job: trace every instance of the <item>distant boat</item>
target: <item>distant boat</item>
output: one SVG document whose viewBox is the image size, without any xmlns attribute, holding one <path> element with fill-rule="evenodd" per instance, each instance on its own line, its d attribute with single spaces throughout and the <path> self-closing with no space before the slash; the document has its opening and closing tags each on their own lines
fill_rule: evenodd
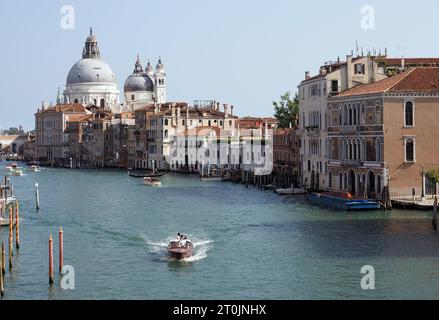
<svg viewBox="0 0 439 320">
<path fill-rule="evenodd" d="M 191 256 L 193 252 L 193 245 L 191 241 L 187 240 L 183 240 L 179 241 L 171 241 L 169 245 L 168 246 L 168 252 L 171 258 L 173 258 L 179 260 L 185 259 Z"/>
<path fill-rule="evenodd" d="M 291 187 L 293 188 L 284 188 L 286 189 L 280 188 L 274 191 L 280 195 L 286 195 L 301 194 L 305 194 L 306 192 L 306 190 L 301 188 L 297 188 Z"/>
<path fill-rule="evenodd" d="M 152 172 L 138 171 L 140 172 L 132 171 L 128 171 L 128 175 L 131 177 L 139 178 L 152 177 L 159 177 L 163 176 L 167 174 L 167 172 Z"/>
<path fill-rule="evenodd" d="M 31 165 L 29 168 L 30 171 L 36 172 L 40 171 L 40 169 L 38 165 Z"/>
<path fill-rule="evenodd" d="M 23 175 L 23 171 L 22 169 L 17 167 L 18 168 L 13 169 L 12 171 L 12 175 L 15 176 L 21 176 Z"/>
<path fill-rule="evenodd" d="M 18 168 L 19 168 L 17 164 L 18 163 L 13 163 L 9 165 L 4 168 L 10 171 L 12 171 Z"/>
<path fill-rule="evenodd" d="M 161 186 L 161 181 L 158 179 L 151 177 L 145 177 L 144 179 L 144 183 L 145 185 L 154 186 Z"/>
</svg>

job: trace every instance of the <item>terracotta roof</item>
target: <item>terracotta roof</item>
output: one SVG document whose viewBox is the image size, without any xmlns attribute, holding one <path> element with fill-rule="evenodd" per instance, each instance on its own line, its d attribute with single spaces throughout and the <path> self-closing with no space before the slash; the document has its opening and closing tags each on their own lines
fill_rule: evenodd
<svg viewBox="0 0 439 320">
<path fill-rule="evenodd" d="M 439 58 L 404 58 L 404 62 L 406 66 L 439 66 Z M 399 66 L 403 65 L 402 64 L 402 58 L 385 58 L 380 61 L 384 61 L 386 65 Z"/>
<path fill-rule="evenodd" d="M 365 85 L 359 85 L 332 98 L 334 99 L 341 97 L 382 93 L 399 92 L 412 92 L 435 93 L 439 93 L 439 68 L 416 67 L 399 74 L 371 84 Z"/>
<path fill-rule="evenodd" d="M 59 104 L 61 105 L 56 105 L 51 107 L 45 108 L 44 111 L 42 110 L 39 111 L 41 112 L 64 112 L 62 113 L 73 112 L 77 113 L 80 112 L 85 112 L 86 108 L 81 104 Z"/>
<path fill-rule="evenodd" d="M 70 115 L 67 122 L 85 122 L 93 118 L 91 114 L 84 114 L 86 115 L 80 114 L 76 114 L 74 115 Z"/>
</svg>

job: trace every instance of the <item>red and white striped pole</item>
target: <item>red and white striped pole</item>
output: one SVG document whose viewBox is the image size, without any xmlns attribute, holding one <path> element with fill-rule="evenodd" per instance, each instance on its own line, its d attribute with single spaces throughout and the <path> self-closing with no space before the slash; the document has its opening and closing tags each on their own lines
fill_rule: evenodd
<svg viewBox="0 0 439 320">
<path fill-rule="evenodd" d="M 63 232 L 62 227 L 60 227 L 59 234 L 59 272 L 61 272 L 63 265 Z"/>
<path fill-rule="evenodd" d="M 53 284 L 54 283 L 53 270 L 53 241 L 52 234 L 50 234 L 49 241 L 48 240 L 49 244 L 49 284 Z"/>
</svg>

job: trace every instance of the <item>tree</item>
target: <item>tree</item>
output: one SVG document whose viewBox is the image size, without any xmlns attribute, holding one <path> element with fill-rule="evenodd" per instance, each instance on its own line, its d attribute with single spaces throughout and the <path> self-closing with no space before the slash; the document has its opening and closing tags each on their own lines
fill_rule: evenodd
<svg viewBox="0 0 439 320">
<path fill-rule="evenodd" d="M 273 104 L 275 112 L 275 116 L 278 121 L 278 126 L 281 128 L 288 128 L 290 125 L 295 126 L 297 125 L 299 112 L 299 98 L 297 92 L 293 99 L 291 96 L 291 92 L 287 90 L 280 98 L 280 102 L 273 101 Z"/>
<path fill-rule="evenodd" d="M 426 175 L 427 179 L 433 183 L 439 183 L 439 170 L 437 169 L 430 169 L 432 170 L 428 170 L 425 175 Z"/>
</svg>

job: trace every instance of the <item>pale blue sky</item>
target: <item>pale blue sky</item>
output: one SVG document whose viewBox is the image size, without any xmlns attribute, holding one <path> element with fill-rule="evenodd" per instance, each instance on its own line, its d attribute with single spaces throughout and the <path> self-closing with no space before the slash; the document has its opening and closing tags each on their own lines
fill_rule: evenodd
<svg viewBox="0 0 439 320">
<path fill-rule="evenodd" d="M 405 49 L 405 56 L 438 57 L 439 4 L 434 0 L 400 1 L 345 0 L 341 1 L 316 0 L 312 1 L 198 0 L 172 0 L 150 1 L 119 0 L 41 1 L 1 0 L 0 5 L 0 91 L 0 127 L 7 128 L 21 124 L 27 129 L 34 129 L 33 115 L 43 100 L 55 102 L 58 86 L 64 86 L 69 69 L 81 56 L 84 41 L 91 25 L 100 43 L 102 58 L 109 63 L 115 73 L 121 92 L 126 78 L 132 71 L 136 53 L 140 54 L 145 64 L 149 57 L 155 66 L 158 57 L 162 56 L 168 77 L 168 101 L 191 101 L 197 99 L 212 99 L 233 104 L 238 115 L 272 115 L 272 100 L 287 90 L 294 91 L 308 69 L 314 75 L 323 62 L 345 57 L 355 46 L 356 41 L 366 48 L 389 48 L 389 55 L 400 57 Z M 76 29 L 72 31 L 61 30 L 61 7 L 67 3 L 76 8 Z M 365 5 L 373 5 L 376 10 L 376 29 L 367 31 L 361 28 L 361 8 Z"/>
</svg>

